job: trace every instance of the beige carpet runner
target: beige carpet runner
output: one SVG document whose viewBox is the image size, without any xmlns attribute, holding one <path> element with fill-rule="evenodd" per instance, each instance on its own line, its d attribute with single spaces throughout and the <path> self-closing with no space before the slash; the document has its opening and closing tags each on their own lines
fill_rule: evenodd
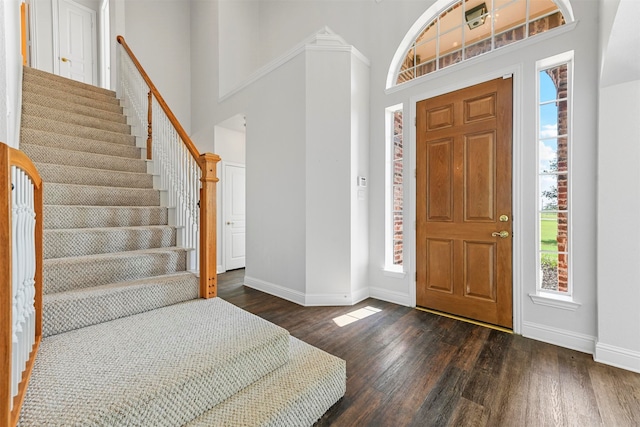
<svg viewBox="0 0 640 427">
<path fill-rule="evenodd" d="M 20 418 L 20 426 L 310 426 L 345 393 L 346 374 L 344 361 L 290 337 L 288 332 L 217 298 L 212 300 L 198 300 L 198 277 L 185 270 L 188 248 L 176 247 L 176 229 L 168 224 L 168 208 L 160 206 L 160 192 L 155 188 L 115 93 L 29 68 L 24 68 L 21 149 L 34 161 L 44 181 L 44 264 L 43 339 Z"/>
</svg>

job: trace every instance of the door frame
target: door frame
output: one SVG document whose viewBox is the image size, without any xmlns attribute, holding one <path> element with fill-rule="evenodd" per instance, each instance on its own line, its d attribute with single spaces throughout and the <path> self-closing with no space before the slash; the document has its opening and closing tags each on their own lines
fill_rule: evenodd
<svg viewBox="0 0 640 427">
<path fill-rule="evenodd" d="M 52 0 L 52 17 L 53 65 L 53 73 L 60 76 L 60 68 L 59 23 L 59 0 Z M 98 77 L 98 63 L 99 61 L 97 45 L 97 37 L 98 25 L 97 18 L 98 12 L 73 0 L 64 0 L 73 3 L 79 8 L 91 13 L 93 16 L 93 25 L 91 37 L 92 49 L 94 55 L 92 67 L 92 75 L 93 85 L 99 86 Z"/>
<path fill-rule="evenodd" d="M 522 220 L 524 195 L 523 186 L 525 175 L 522 167 L 525 163 L 522 147 L 523 136 L 522 131 L 522 108 L 524 84 L 522 64 L 516 64 L 468 79 L 459 81 L 451 85 L 438 87 L 428 91 L 419 93 L 410 97 L 409 108 L 409 122 L 413 126 L 405 126 L 404 133 L 408 133 L 409 151 L 409 166 L 412 178 L 409 182 L 408 200 L 405 200 L 410 224 L 414 224 L 413 230 L 405 236 L 405 245 L 411 252 L 407 259 L 411 264 L 406 266 L 406 271 L 411 272 L 412 284 L 409 288 L 409 300 L 412 307 L 416 307 L 416 277 L 417 273 L 416 252 L 416 235 L 417 183 L 414 171 L 416 171 L 416 104 L 421 101 L 472 86 L 507 75 L 511 75 L 513 87 L 512 148 L 512 205 L 513 218 L 517 219 L 512 223 L 513 237 L 512 281 L 513 287 L 513 332 L 521 335 L 522 327 L 522 303 L 524 279 L 523 274 L 524 225 Z"/>
<path fill-rule="evenodd" d="M 221 245 L 222 257 L 221 262 L 222 272 L 227 272 L 227 257 L 226 259 L 227 240 L 226 213 L 226 206 L 225 204 L 227 195 L 225 190 L 226 184 L 222 184 L 220 190 L 220 195 L 221 205 L 220 203 L 221 220 L 220 224 L 223 231 L 222 233 Z M 226 170 L 227 166 L 240 167 L 245 169 L 245 179 L 246 177 L 246 164 L 238 163 L 237 162 L 221 161 L 221 176 L 223 180 L 226 175 Z M 246 186 L 245 188 L 245 204 L 246 202 Z M 246 235 L 246 223 L 245 225 L 245 237 Z M 245 259 L 246 257 L 246 250 L 245 252 Z M 245 214 L 246 216 L 246 209 Z"/>
</svg>

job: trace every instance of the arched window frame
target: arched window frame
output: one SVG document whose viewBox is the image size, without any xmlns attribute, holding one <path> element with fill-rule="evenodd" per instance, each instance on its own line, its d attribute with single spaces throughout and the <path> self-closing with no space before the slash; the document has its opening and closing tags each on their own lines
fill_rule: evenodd
<svg viewBox="0 0 640 427">
<path fill-rule="evenodd" d="M 425 27 L 436 19 L 440 14 L 460 1 L 461 0 L 437 0 L 434 4 L 427 9 L 415 22 L 406 34 L 397 49 L 392 60 L 389 68 L 385 87 L 388 90 L 400 85 L 396 84 L 398 74 L 409 49 L 414 42 L 419 36 Z M 575 21 L 573 10 L 568 0 L 553 0 L 562 14 L 566 22 L 565 26 Z M 411 79 L 410 81 L 415 81 L 433 73 Z M 494 50 L 487 53 L 488 55 L 496 51 Z"/>
</svg>

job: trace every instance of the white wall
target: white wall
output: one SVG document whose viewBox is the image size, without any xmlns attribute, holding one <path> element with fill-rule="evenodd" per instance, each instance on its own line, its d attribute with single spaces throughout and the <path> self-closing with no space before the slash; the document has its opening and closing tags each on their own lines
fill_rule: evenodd
<svg viewBox="0 0 640 427">
<path fill-rule="evenodd" d="M 259 4 L 253 1 L 221 0 L 219 4 L 218 26 L 219 30 L 219 86 L 222 94 L 226 93 L 245 80 L 258 67 L 260 54 L 258 46 L 260 24 L 259 19 Z"/>
<path fill-rule="evenodd" d="M 595 358 L 599 361 L 640 372 L 640 312 L 637 307 L 640 300 L 640 226 L 637 219 L 640 208 L 640 195 L 637 190 L 640 184 L 640 173 L 637 166 L 640 161 L 640 66 L 637 56 L 629 53 L 640 51 L 640 37 L 633 21 L 640 11 L 640 6 L 634 1 L 623 0 L 616 2 L 603 2 L 600 6 L 604 24 L 601 29 L 602 67 L 599 96 L 598 191 L 598 339 Z"/>
<path fill-rule="evenodd" d="M 181 0 L 126 0 L 124 13 L 126 31 L 125 38 L 128 44 L 171 109 L 186 131 L 190 134 L 191 120 L 191 83 L 190 79 L 191 67 L 190 40 L 190 2 Z"/>
<path fill-rule="evenodd" d="M 17 148 L 19 143 L 19 126 L 21 102 L 22 64 L 22 59 L 20 47 L 20 0 L 5 0 L 0 5 L 0 21 L 1 25 L 0 33 L 0 141 L 12 147 Z"/>
</svg>

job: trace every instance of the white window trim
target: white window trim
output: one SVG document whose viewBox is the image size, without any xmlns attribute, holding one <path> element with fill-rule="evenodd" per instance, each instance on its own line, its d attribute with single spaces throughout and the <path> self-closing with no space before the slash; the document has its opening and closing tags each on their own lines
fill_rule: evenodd
<svg viewBox="0 0 640 427">
<path fill-rule="evenodd" d="M 406 118 L 403 108 L 403 103 L 385 108 L 385 113 L 385 261 L 383 271 L 393 277 L 403 278 L 405 273 L 405 266 L 394 264 L 393 260 L 394 256 L 393 197 L 393 187 L 392 183 L 393 179 L 394 149 L 394 113 L 401 110 L 403 114 L 403 151 L 406 150 L 405 128 Z M 403 154 L 403 173 L 404 171 L 404 160 L 407 156 Z M 403 215 L 406 219 L 405 209 L 403 209 Z M 403 178 L 403 195 L 405 187 Z M 404 245 L 406 245 L 406 239 L 404 239 Z M 407 221 L 403 221 L 403 228 L 405 223 Z"/>
<path fill-rule="evenodd" d="M 573 299 L 573 251 L 572 188 L 573 184 L 572 171 L 573 104 L 574 58 L 574 50 L 536 61 L 536 88 L 536 189 L 535 193 L 536 201 L 536 222 L 535 226 L 536 244 L 536 268 L 538 275 L 536 282 L 536 293 L 528 295 L 535 304 L 573 311 L 582 305 Z M 567 63 L 568 87 L 567 103 L 568 109 L 568 124 L 567 141 L 568 151 L 567 155 L 568 197 L 568 207 L 567 212 L 569 225 L 568 230 L 568 292 L 559 292 L 541 289 L 542 282 L 540 260 L 540 223 L 539 198 L 540 186 L 539 175 L 540 107 L 539 95 L 540 91 L 540 82 L 539 73 L 544 70 L 558 66 Z"/>
</svg>

